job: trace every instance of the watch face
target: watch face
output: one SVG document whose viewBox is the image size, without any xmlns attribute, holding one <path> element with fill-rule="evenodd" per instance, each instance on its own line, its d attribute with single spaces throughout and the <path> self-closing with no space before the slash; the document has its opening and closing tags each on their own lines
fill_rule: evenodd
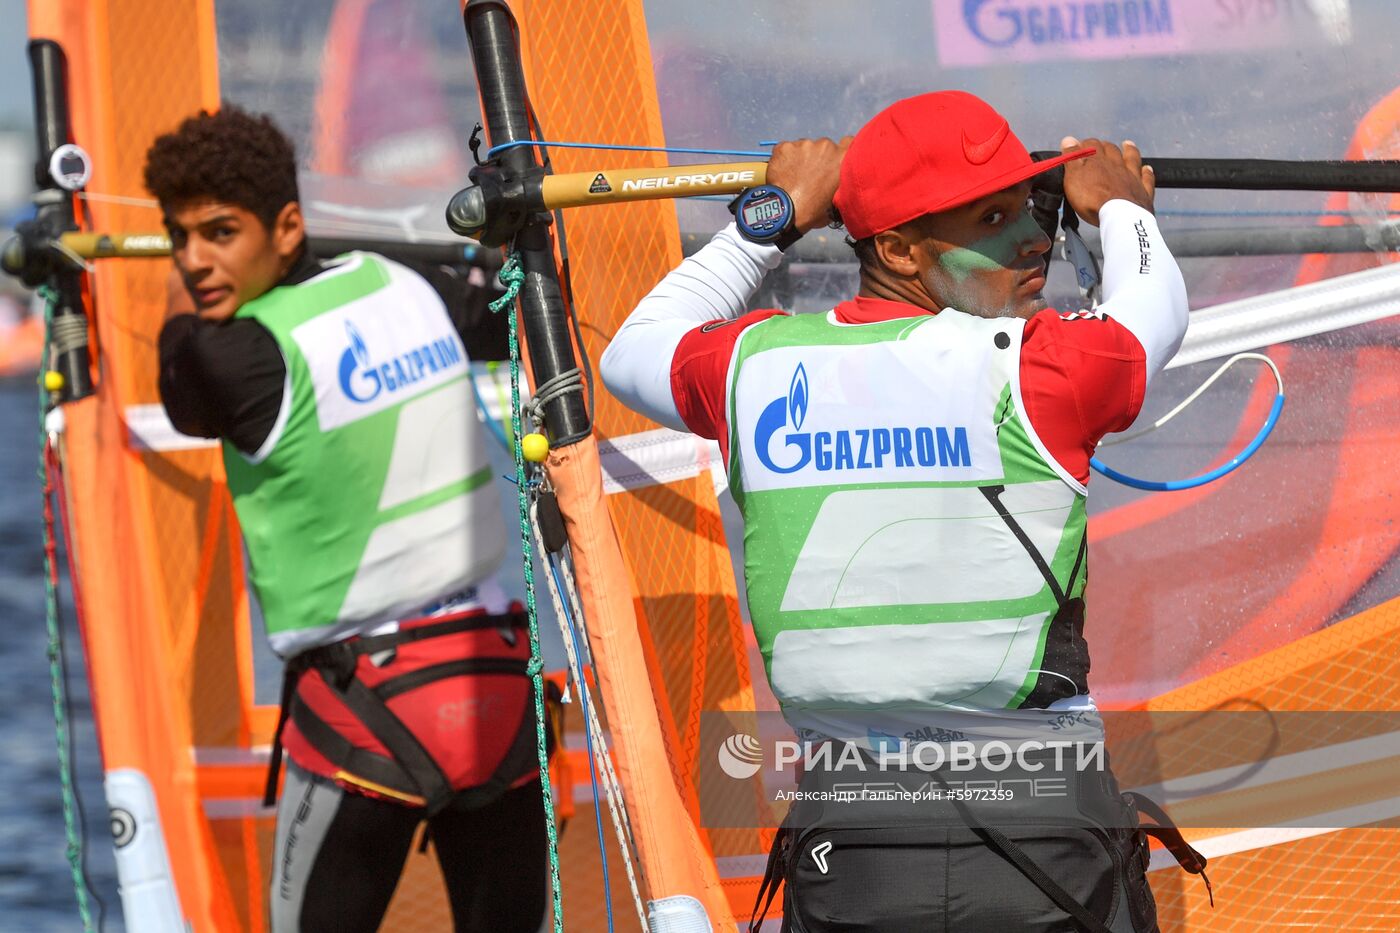
<svg viewBox="0 0 1400 933">
<path fill-rule="evenodd" d="M 753 228 L 760 228 L 771 225 L 783 218 L 786 213 L 786 209 L 782 199 L 779 195 L 771 193 L 765 196 L 761 196 L 745 204 L 742 210 L 743 220 L 745 224 Z"/>
<path fill-rule="evenodd" d="M 91 161 L 86 152 L 76 144 L 68 143 L 56 148 L 50 158 L 49 167 L 50 177 L 62 188 L 69 191 L 77 191 L 82 189 L 91 177 L 92 168 Z"/>
</svg>

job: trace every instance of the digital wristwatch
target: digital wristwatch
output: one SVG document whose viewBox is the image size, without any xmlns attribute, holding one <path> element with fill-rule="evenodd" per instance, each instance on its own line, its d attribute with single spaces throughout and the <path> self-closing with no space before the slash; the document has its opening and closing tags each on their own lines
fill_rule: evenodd
<svg viewBox="0 0 1400 933">
<path fill-rule="evenodd" d="M 802 237 L 802 233 L 796 228 L 794 204 L 787 192 L 775 185 L 766 184 L 745 189 L 728 206 L 735 219 L 739 234 L 751 242 L 762 245 L 773 245 L 784 251 Z"/>
</svg>

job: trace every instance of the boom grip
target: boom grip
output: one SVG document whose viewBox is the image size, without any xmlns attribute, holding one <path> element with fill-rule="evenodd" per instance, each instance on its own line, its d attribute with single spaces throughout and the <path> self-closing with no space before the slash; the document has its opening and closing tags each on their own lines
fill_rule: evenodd
<svg viewBox="0 0 1400 933">
<path fill-rule="evenodd" d="M 1324 161 L 1198 158 L 1151 158 L 1143 156 L 1144 163 L 1153 166 L 1157 188 L 1232 190 L 1290 190 L 1311 191 L 1400 192 L 1400 160 L 1343 161 L 1337 160 Z M 1035 179 L 1036 186 L 1063 189 L 1064 167 L 1058 167 Z M 1059 154 L 1051 151 L 1038 151 L 1032 154 L 1037 160 Z"/>
</svg>

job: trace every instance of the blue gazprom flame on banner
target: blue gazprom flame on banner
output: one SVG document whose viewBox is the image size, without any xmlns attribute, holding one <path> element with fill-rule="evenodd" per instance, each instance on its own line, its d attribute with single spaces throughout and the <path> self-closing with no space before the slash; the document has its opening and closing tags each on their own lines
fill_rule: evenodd
<svg viewBox="0 0 1400 933">
<path fill-rule="evenodd" d="M 800 362 L 791 381 L 788 399 L 788 408 L 793 429 L 800 430 L 804 421 L 807 411 L 809 394 L 807 378 L 804 367 Z"/>
</svg>

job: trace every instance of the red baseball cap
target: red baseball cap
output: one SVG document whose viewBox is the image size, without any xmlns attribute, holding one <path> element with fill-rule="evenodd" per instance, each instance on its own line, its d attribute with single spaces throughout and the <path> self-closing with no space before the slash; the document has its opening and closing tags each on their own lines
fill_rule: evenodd
<svg viewBox="0 0 1400 933">
<path fill-rule="evenodd" d="M 893 228 L 921 216 L 954 208 L 1017 184 L 1068 161 L 1092 154 L 1092 148 L 1035 163 L 1002 115 L 978 97 L 962 91 L 940 91 L 903 99 L 883 110 L 858 131 L 843 158 L 835 203 L 850 237 L 862 239 Z"/>
</svg>

